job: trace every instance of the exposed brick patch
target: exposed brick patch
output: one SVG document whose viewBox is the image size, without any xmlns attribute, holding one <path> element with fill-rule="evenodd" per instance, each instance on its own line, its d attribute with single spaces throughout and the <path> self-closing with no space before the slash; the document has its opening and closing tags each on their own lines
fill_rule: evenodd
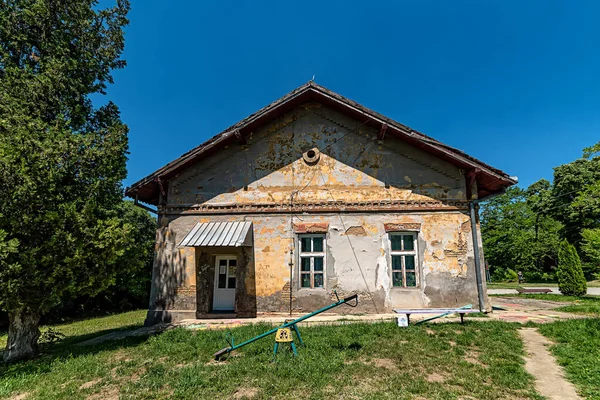
<svg viewBox="0 0 600 400">
<path fill-rule="evenodd" d="M 296 299 L 291 292 L 291 286 L 290 282 L 287 282 L 282 288 L 280 295 L 281 302 L 280 305 L 280 311 L 287 311 L 289 310 L 290 302 L 290 297 L 293 303 Z"/>
<path fill-rule="evenodd" d="M 329 227 L 329 223 L 304 223 L 302 224 L 294 224 L 294 233 L 327 233 Z"/>
<path fill-rule="evenodd" d="M 176 289 L 176 295 L 182 296 L 186 296 L 195 295 L 196 293 L 196 286 L 194 285 L 187 287 L 180 287 Z"/>
<path fill-rule="evenodd" d="M 281 292 L 281 296 L 283 300 L 289 300 L 290 296 L 290 292 L 291 288 L 290 282 L 287 282 L 283 287 Z"/>
<path fill-rule="evenodd" d="M 386 232 L 405 231 L 420 231 L 421 229 L 421 224 L 419 223 L 405 222 L 407 223 L 399 222 L 397 223 L 385 223 L 384 226 Z"/>
<path fill-rule="evenodd" d="M 351 226 L 346 230 L 345 235 L 362 236 L 367 236 L 367 233 L 363 226 Z"/>
<path fill-rule="evenodd" d="M 468 250 L 467 245 L 467 241 L 463 238 L 463 234 L 459 231 L 458 238 L 457 249 L 455 250 L 449 249 L 445 249 L 444 252 L 445 255 L 451 257 L 458 257 L 467 255 Z"/>
<path fill-rule="evenodd" d="M 466 221 L 461 224 L 461 232 L 464 233 L 470 233 L 471 231 L 471 224 L 470 220 L 468 221 Z"/>
</svg>

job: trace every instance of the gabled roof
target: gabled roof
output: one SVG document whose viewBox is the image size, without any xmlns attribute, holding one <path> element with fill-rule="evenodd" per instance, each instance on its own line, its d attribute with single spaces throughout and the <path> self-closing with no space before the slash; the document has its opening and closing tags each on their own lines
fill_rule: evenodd
<svg viewBox="0 0 600 400">
<path fill-rule="evenodd" d="M 157 205 L 162 184 L 183 169 L 200 161 L 214 152 L 236 141 L 241 140 L 252 131 L 300 105 L 309 102 L 317 102 L 334 109 L 378 130 L 385 126 L 386 137 L 393 136 L 442 159 L 466 171 L 472 171 L 478 185 L 478 197 L 481 198 L 500 191 L 518 182 L 515 178 L 457 149 L 451 147 L 367 108 L 324 87 L 310 81 L 230 127 L 139 181 L 126 189 L 125 194 L 149 204 Z"/>
</svg>

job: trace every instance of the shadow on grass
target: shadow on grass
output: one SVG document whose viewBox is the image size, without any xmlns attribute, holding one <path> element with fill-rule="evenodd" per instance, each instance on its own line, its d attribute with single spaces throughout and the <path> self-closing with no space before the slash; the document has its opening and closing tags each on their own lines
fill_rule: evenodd
<svg viewBox="0 0 600 400">
<path fill-rule="evenodd" d="M 122 332 L 133 331 L 143 327 L 142 325 L 136 324 L 125 326 L 117 328 L 111 328 L 79 335 L 68 336 L 64 339 L 54 345 L 52 349 L 60 349 L 66 346 L 70 346 L 84 342 L 91 339 L 97 338 L 101 336 L 118 332 Z"/>
<path fill-rule="evenodd" d="M 77 344 L 106 334 L 137 329 L 139 325 L 133 325 L 130 327 L 126 327 L 114 329 L 108 329 L 86 334 L 70 336 L 59 342 L 46 347 L 42 346 L 40 354 L 33 359 L 15 362 L 16 363 L 6 364 L 0 361 L 0 376 L 4 377 L 45 373 L 51 372 L 53 363 L 64 361 L 68 359 L 92 355 L 103 352 L 136 347 L 146 342 L 150 336 L 156 335 L 162 333 L 161 331 L 118 339 L 108 340 L 104 342 L 92 345 L 77 345 Z M 0 354 L 0 360 L 1 360 L 4 350 Z"/>
</svg>

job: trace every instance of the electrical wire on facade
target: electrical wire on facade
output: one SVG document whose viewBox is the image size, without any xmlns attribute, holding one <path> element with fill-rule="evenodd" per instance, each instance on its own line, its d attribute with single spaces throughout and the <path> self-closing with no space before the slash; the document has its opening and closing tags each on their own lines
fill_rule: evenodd
<svg viewBox="0 0 600 400">
<path fill-rule="evenodd" d="M 292 316 L 293 306 L 293 272 L 295 247 L 294 224 L 294 196 L 298 195 L 308 187 L 312 182 L 317 172 L 318 168 L 315 168 L 309 180 L 301 189 L 297 189 L 293 190 L 290 196 L 290 201 L 289 205 L 290 209 L 290 230 L 291 234 L 290 259 L 289 265 L 290 269 L 289 274 L 290 291 L 289 298 L 289 315 Z M 294 187 L 294 180 L 295 174 L 294 169 L 292 164 L 292 187 Z"/>
<path fill-rule="evenodd" d="M 334 140 L 333 142 L 326 146 L 322 149 L 320 149 L 320 152 L 323 153 L 327 150 L 332 146 L 345 138 L 352 133 L 356 133 L 358 134 L 359 125 L 356 125 L 354 130 L 351 129 L 346 132 L 343 136 L 339 138 Z M 361 126 L 365 125 L 365 124 L 370 121 L 367 120 L 360 125 Z"/>
<path fill-rule="evenodd" d="M 349 236 L 345 235 L 348 241 L 354 257 L 362 277 L 365 284 L 366 289 L 372 302 L 376 313 L 379 313 L 377 306 L 372 293 L 371 292 L 367 281 L 361 266 L 354 247 Z M 337 202 L 328 186 L 322 173 L 320 173 L 324 188 L 325 188 L 334 202 Z M 338 214 L 344 233 L 347 230 L 340 211 Z"/>
</svg>

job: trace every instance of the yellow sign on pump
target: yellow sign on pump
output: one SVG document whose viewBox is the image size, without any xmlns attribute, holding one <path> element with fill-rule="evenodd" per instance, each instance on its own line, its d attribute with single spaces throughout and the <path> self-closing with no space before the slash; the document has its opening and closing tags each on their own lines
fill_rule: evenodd
<svg viewBox="0 0 600 400">
<path fill-rule="evenodd" d="M 291 330 L 290 328 L 281 328 L 277 330 L 275 340 L 278 343 L 285 343 L 292 342 L 293 340 Z"/>
</svg>

